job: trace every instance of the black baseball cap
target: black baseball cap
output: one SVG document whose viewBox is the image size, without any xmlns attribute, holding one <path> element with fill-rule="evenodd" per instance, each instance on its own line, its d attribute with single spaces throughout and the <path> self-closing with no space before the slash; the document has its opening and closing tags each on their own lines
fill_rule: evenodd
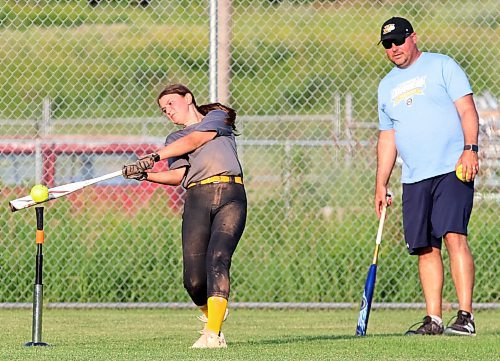
<svg viewBox="0 0 500 361">
<path fill-rule="evenodd" d="M 381 28 L 380 42 L 384 40 L 393 39 L 398 39 L 407 37 L 414 32 L 413 28 L 410 22 L 406 19 L 399 17 L 393 17 L 388 20 L 384 22 Z"/>
</svg>

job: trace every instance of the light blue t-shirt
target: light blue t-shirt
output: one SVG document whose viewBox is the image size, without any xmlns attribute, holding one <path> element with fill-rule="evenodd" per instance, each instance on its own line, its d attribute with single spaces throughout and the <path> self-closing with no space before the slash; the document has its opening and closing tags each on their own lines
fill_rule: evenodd
<svg viewBox="0 0 500 361">
<path fill-rule="evenodd" d="M 395 137 L 397 150 L 403 161 L 402 176 L 401 183 L 413 183 L 442 174 L 452 172 L 463 150 L 464 138 L 460 117 L 453 102 L 472 92 L 469 82 L 465 73 L 455 61 L 446 55 L 423 52 L 411 66 L 405 69 L 394 67 L 381 81 L 378 88 L 378 98 L 379 130 L 395 130 Z"/>
</svg>

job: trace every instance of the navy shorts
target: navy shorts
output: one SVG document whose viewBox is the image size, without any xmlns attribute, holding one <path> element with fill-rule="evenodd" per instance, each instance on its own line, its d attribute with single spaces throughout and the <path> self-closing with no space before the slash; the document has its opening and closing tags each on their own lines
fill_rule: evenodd
<svg viewBox="0 0 500 361">
<path fill-rule="evenodd" d="M 441 249 L 442 237 L 448 233 L 455 233 L 467 235 L 467 228 L 473 205 L 474 182 L 462 182 L 456 176 L 454 171 L 446 174 L 423 180 L 419 182 L 410 184 L 403 184 L 403 220 L 405 240 L 410 254 L 419 254 L 423 248 L 433 247 Z"/>
</svg>

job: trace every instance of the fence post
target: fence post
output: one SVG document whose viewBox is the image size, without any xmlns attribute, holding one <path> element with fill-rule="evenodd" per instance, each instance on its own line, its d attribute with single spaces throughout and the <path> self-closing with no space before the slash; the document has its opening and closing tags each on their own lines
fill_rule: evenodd
<svg viewBox="0 0 500 361">
<path fill-rule="evenodd" d="M 229 103 L 229 98 L 230 68 L 231 52 L 230 54 L 231 36 L 231 0 L 210 0 L 210 59 L 209 63 L 210 73 L 210 102 L 216 102 Z"/>
<path fill-rule="evenodd" d="M 50 134 L 51 134 L 51 101 L 50 97 L 45 97 L 43 100 L 43 107 L 42 128 L 42 136 L 46 136 Z"/>
<path fill-rule="evenodd" d="M 291 178 L 293 173 L 291 167 L 292 169 L 291 152 L 292 148 L 289 140 L 285 140 L 284 150 L 285 152 L 285 164 L 284 171 L 285 169 L 284 178 L 284 191 L 283 191 L 285 207 L 285 213 L 287 218 L 289 218 L 291 207 L 290 198 L 291 194 Z"/>
<path fill-rule="evenodd" d="M 334 96 L 334 121 L 335 119 L 334 129 L 335 135 L 338 141 L 340 139 L 341 131 L 341 104 L 340 106 L 341 99 L 339 93 L 335 93 Z"/>
<path fill-rule="evenodd" d="M 218 0 L 210 0 L 209 16 L 210 18 L 210 32 L 209 37 L 210 41 L 209 64 L 209 92 L 210 102 L 216 102 L 218 94 L 218 87 L 217 80 L 218 82 L 217 70 L 218 58 L 217 60 L 218 52 Z"/>
<path fill-rule="evenodd" d="M 219 28 L 218 49 L 218 64 L 217 68 L 218 70 L 218 100 L 222 103 L 226 104 L 230 102 L 230 94 L 229 87 L 230 83 L 231 53 L 231 42 L 232 34 L 231 30 L 232 16 L 232 9 L 231 0 L 219 0 L 219 20 L 218 24 Z"/>
<path fill-rule="evenodd" d="M 352 145 L 352 93 L 347 92 L 349 93 L 346 93 L 345 104 L 345 132 L 347 144 L 346 150 L 347 149 L 345 157 L 346 162 L 349 163 L 351 159 Z"/>
<path fill-rule="evenodd" d="M 334 97 L 334 123 L 333 125 L 335 141 L 336 141 L 336 145 L 334 147 L 334 160 L 337 161 L 339 152 L 338 142 L 340 141 L 341 135 L 341 98 L 339 93 L 335 92 Z"/>
<path fill-rule="evenodd" d="M 36 124 L 35 149 L 35 183 L 42 183 L 43 177 L 43 157 L 42 144 L 46 136 L 51 133 L 50 125 L 51 113 L 50 109 L 51 105 L 51 99 L 48 97 L 44 97 L 42 105 L 42 116 L 41 120 L 38 120 Z"/>
</svg>

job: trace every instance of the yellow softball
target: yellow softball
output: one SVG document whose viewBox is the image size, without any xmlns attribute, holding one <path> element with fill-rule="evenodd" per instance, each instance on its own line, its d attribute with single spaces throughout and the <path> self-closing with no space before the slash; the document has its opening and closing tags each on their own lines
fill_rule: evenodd
<svg viewBox="0 0 500 361">
<path fill-rule="evenodd" d="M 46 201 L 49 197 L 49 192 L 47 187 L 41 184 L 39 184 L 32 187 L 30 193 L 31 198 L 37 203 Z"/>
<path fill-rule="evenodd" d="M 462 163 L 461 165 L 460 163 L 456 169 L 456 174 L 457 178 L 461 180 L 463 182 L 468 182 L 467 177 L 468 179 L 469 174 L 467 172 L 465 178 L 463 177 L 462 172 Z"/>
</svg>

